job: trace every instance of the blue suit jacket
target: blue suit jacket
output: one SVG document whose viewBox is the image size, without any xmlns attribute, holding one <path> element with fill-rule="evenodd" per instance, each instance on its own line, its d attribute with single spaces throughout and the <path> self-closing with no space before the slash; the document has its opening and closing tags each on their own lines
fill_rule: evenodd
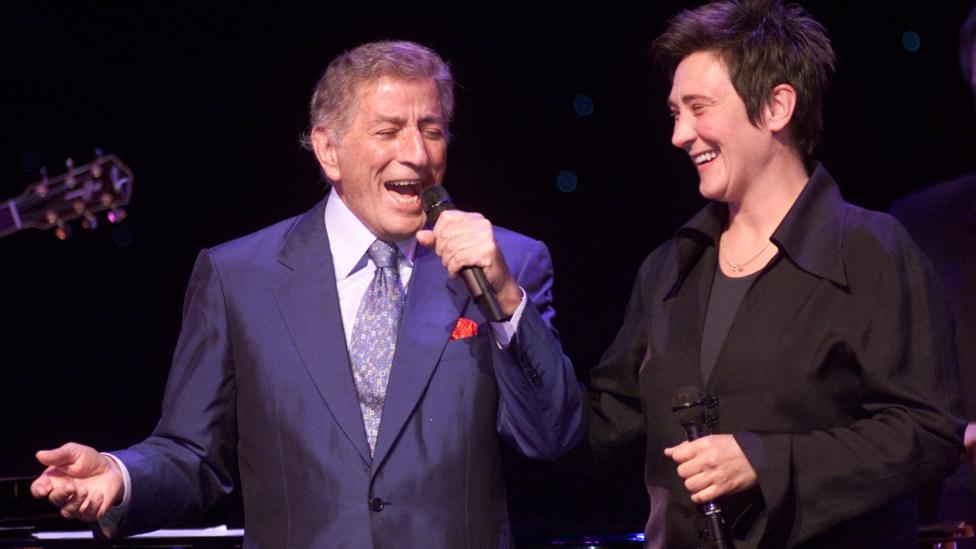
<svg viewBox="0 0 976 549">
<path fill-rule="evenodd" d="M 126 464 L 132 479 L 131 507 L 118 525 L 120 536 L 157 528 L 199 513 L 232 488 L 235 468 L 239 470 L 245 509 L 245 547 L 504 547 L 510 544 L 500 450 L 501 438 L 510 439 L 529 457 L 552 458 L 573 446 L 583 431 L 579 387 L 551 326 L 551 262 L 544 244 L 509 231 L 496 229 L 496 237 L 510 268 L 529 299 L 512 346 L 500 351 L 484 325 L 475 338 L 449 340 L 459 317 L 485 322 L 460 279 L 450 280 L 438 257 L 422 246 L 417 248 L 374 457 L 370 457 L 344 337 L 329 242 L 323 220 L 325 200 L 309 212 L 200 254 L 187 290 L 184 318 L 159 424 L 147 441 L 115 454 Z"/>
</svg>

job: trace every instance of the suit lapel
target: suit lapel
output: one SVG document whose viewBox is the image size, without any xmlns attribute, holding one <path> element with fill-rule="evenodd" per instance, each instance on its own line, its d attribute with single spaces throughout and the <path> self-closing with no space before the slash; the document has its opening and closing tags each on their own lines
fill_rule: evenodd
<svg viewBox="0 0 976 549">
<path fill-rule="evenodd" d="M 383 409 L 383 413 L 373 460 L 373 473 L 378 470 L 423 394 L 455 325 L 469 299 L 460 279 L 450 280 L 438 257 L 429 249 L 418 245 L 415 260 L 415 266 L 411 277 Z"/>
<path fill-rule="evenodd" d="M 678 371 L 678 386 L 695 386 L 705 390 L 706 383 L 702 380 L 701 365 L 701 338 L 708 301 L 711 289 L 711 282 L 714 275 L 716 258 L 713 245 L 703 249 L 696 263 L 681 284 L 681 288 L 672 297 L 672 312 L 669 332 L 675 361 L 681 365 Z"/>
<path fill-rule="evenodd" d="M 318 206 L 303 216 L 289 235 L 279 256 L 279 261 L 291 270 L 273 288 L 280 312 L 304 365 L 317 389 L 333 415 L 337 424 L 366 463 L 370 464 L 370 456 L 354 381 L 352 376 L 342 322 L 333 264 L 324 219 L 325 199 Z"/>
</svg>

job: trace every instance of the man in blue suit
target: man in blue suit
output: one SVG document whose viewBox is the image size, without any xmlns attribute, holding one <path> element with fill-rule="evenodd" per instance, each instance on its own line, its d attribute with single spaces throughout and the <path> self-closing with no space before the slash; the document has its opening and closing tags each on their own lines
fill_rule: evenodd
<svg viewBox="0 0 976 549">
<path fill-rule="evenodd" d="M 245 547 L 511 547 L 500 455 L 501 440 L 511 441 L 529 457 L 552 458 L 572 447 L 583 433 L 579 388 L 551 325 L 551 260 L 543 243 L 494 227 L 478 213 L 444 211 L 433 230 L 427 230 L 418 192 L 443 180 L 453 103 L 453 81 L 447 66 L 435 52 L 411 42 L 376 42 L 348 51 L 331 63 L 312 96 L 309 144 L 332 187 L 328 197 L 307 213 L 199 254 L 184 304 L 184 319 L 159 423 L 150 438 L 125 450 L 104 454 L 74 442 L 37 455 L 48 468 L 32 485 L 33 494 L 60 506 L 63 516 L 98 522 L 101 535 L 121 536 L 157 528 L 197 515 L 233 488 L 235 472 L 239 474 L 245 507 Z M 482 267 L 509 321 L 487 323 L 456 274 L 470 265 Z"/>
</svg>

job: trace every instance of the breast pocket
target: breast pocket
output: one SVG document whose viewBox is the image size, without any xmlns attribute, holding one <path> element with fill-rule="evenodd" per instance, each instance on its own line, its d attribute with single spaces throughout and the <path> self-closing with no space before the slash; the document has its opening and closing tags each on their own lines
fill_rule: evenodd
<svg viewBox="0 0 976 549">
<path fill-rule="evenodd" d="M 480 363 L 490 363 L 491 353 L 490 345 L 494 344 L 493 337 L 489 334 L 484 334 L 452 341 L 448 342 L 441 357 L 441 362 L 463 360 L 474 361 Z"/>
</svg>

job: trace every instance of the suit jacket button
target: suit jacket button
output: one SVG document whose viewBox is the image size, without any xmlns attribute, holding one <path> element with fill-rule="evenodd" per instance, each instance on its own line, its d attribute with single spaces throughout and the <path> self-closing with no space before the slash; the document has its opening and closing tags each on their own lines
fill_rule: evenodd
<svg viewBox="0 0 976 549">
<path fill-rule="evenodd" d="M 385 503 L 381 498 L 377 497 L 373 497 L 369 499 L 369 503 L 371 510 L 375 512 L 379 512 L 383 510 Z"/>
</svg>

